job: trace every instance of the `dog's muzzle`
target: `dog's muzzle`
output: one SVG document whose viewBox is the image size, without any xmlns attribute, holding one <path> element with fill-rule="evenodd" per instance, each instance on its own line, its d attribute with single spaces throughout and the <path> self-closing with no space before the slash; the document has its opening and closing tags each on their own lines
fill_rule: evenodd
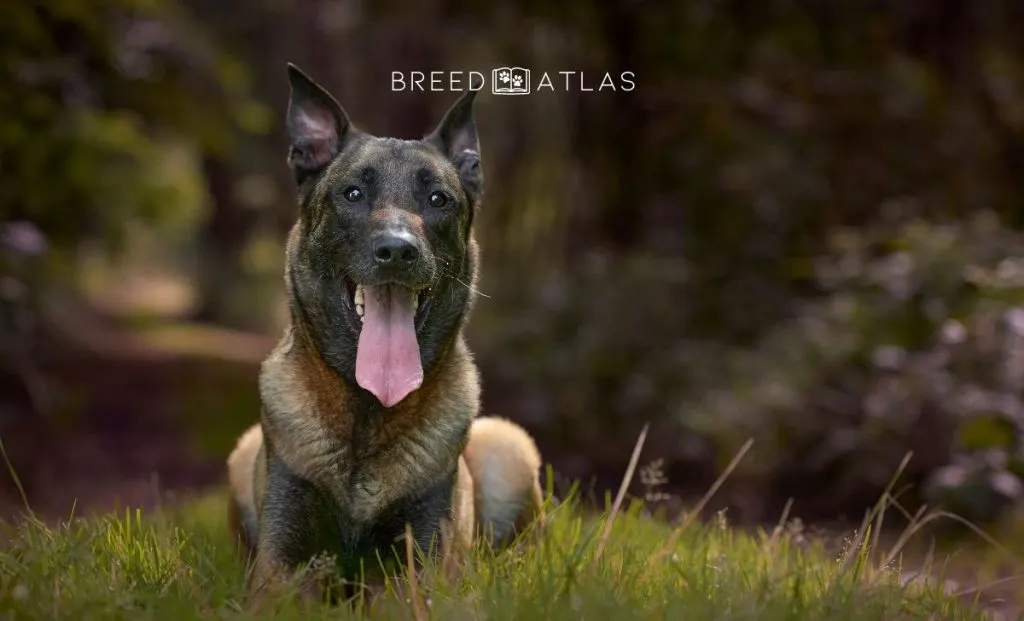
<svg viewBox="0 0 1024 621">
<path fill-rule="evenodd" d="M 418 237 L 408 233 L 385 232 L 372 237 L 369 249 L 373 258 L 372 279 L 354 286 L 352 303 L 360 323 L 356 362 L 356 380 L 359 385 L 376 396 L 385 408 L 393 407 L 421 385 L 423 378 L 417 331 L 429 305 L 429 254 L 425 255 Z"/>
<path fill-rule="evenodd" d="M 423 255 L 419 242 L 413 235 L 406 233 L 384 233 L 376 236 L 371 243 L 371 250 L 377 275 L 380 281 L 394 281 L 413 286 L 422 269 Z"/>
</svg>

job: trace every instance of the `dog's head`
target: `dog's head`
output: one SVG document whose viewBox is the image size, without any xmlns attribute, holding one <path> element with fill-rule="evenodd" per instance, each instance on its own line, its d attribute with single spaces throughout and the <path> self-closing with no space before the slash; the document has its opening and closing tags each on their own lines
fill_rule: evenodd
<svg viewBox="0 0 1024 621">
<path fill-rule="evenodd" d="M 301 305 L 312 305 L 314 317 L 306 317 L 320 333 L 321 351 L 337 369 L 374 395 L 386 407 L 391 407 L 421 385 L 424 375 L 451 342 L 471 306 L 476 272 L 476 248 L 471 229 L 474 213 L 482 197 L 483 181 L 477 133 L 472 108 L 475 91 L 467 90 L 446 113 L 434 131 L 419 141 L 373 136 L 356 128 L 335 99 L 294 66 L 287 66 L 292 92 L 285 123 L 290 141 L 289 161 L 299 190 L 302 213 L 296 255 L 310 281 L 303 291 L 292 290 Z"/>
</svg>

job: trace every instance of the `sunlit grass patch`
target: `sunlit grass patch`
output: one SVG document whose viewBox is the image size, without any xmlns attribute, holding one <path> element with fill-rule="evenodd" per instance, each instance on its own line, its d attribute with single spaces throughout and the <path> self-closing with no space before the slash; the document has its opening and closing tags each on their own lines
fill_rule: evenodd
<svg viewBox="0 0 1024 621">
<path fill-rule="evenodd" d="M 616 516 L 600 554 L 598 550 L 608 517 L 588 518 L 571 498 L 552 512 L 546 535 L 537 543 L 522 541 L 511 551 L 496 555 L 480 548 L 465 564 L 458 578 L 447 577 L 438 565 L 429 565 L 417 582 L 416 600 L 403 576 L 396 577 L 373 608 L 373 618 L 406 619 L 428 616 L 437 619 L 826 619 L 982 619 L 981 614 L 944 593 L 939 582 L 902 584 L 897 563 L 883 569 L 870 565 L 865 537 L 852 539 L 847 549 L 838 554 L 820 541 L 783 530 L 749 533 L 728 527 L 724 517 L 692 524 L 680 532 L 670 550 L 665 548 L 674 526 L 647 516 L 637 501 Z M 244 610 L 245 567 L 236 554 L 226 528 L 224 497 L 214 494 L 176 510 L 145 516 L 133 511 L 51 527 L 32 519 L 4 527 L 9 540 L 0 552 L 0 613 L 11 619 L 153 619 L 254 618 Z M 294 599 L 263 615 L 279 619 L 364 618 L 370 613 L 364 602 L 302 610 Z"/>
</svg>

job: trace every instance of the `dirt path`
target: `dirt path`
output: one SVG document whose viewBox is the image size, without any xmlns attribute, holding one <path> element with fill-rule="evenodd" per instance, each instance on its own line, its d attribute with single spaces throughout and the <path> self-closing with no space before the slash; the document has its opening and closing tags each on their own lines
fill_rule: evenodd
<svg viewBox="0 0 1024 621">
<path fill-rule="evenodd" d="M 60 354 L 49 356 L 41 366 L 41 377 L 53 407 L 47 412 L 32 412 L 14 389 L 18 378 L 6 376 L 0 389 L 0 437 L 34 512 L 47 519 L 67 518 L 73 506 L 77 516 L 127 505 L 148 508 L 221 482 L 225 444 L 244 425 L 256 419 L 259 411 L 251 408 L 259 362 L 273 344 L 273 340 L 206 328 L 153 331 L 140 336 L 100 324 L 75 327 L 61 337 Z M 10 518 L 24 508 L 15 483 L 5 469 L 0 476 L 0 517 Z M 203 438 L 215 437 L 220 445 L 212 446 Z"/>
</svg>

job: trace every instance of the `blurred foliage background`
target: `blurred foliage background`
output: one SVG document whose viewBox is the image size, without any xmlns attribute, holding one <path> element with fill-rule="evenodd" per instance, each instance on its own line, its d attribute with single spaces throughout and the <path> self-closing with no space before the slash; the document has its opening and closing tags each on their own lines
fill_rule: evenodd
<svg viewBox="0 0 1024 621">
<path fill-rule="evenodd" d="M 391 92 L 391 71 L 476 70 L 512 64 L 540 71 L 580 70 L 593 87 L 604 73 L 635 72 L 637 88 L 629 92 L 542 91 L 526 97 L 481 96 L 477 107 L 488 187 L 477 230 L 485 261 L 470 337 L 484 378 L 484 409 L 519 420 L 533 432 L 560 476 L 616 486 L 642 425 L 653 424 L 645 451 L 679 494 L 702 493 L 748 437 L 756 443 L 716 500 L 744 519 L 774 519 L 790 497 L 797 515 L 823 519 L 859 513 L 875 501 L 909 450 L 906 503 L 942 504 L 976 520 L 994 520 L 1019 503 L 1024 487 L 1024 6 L 1013 0 L 699 0 L 481 4 L 449 0 L 366 2 L 359 0 L 187 0 L 31 0 L 4 5 L 0 18 L 0 434 L 33 503 L 65 509 L 71 499 L 142 498 L 156 485 L 171 491 L 216 483 L 235 434 L 258 417 L 255 370 L 283 326 L 282 241 L 296 214 L 282 123 L 288 93 L 284 64 L 293 61 L 335 94 L 357 124 L 372 132 L 414 138 L 428 132 L 455 96 L 445 92 Z"/>
</svg>

